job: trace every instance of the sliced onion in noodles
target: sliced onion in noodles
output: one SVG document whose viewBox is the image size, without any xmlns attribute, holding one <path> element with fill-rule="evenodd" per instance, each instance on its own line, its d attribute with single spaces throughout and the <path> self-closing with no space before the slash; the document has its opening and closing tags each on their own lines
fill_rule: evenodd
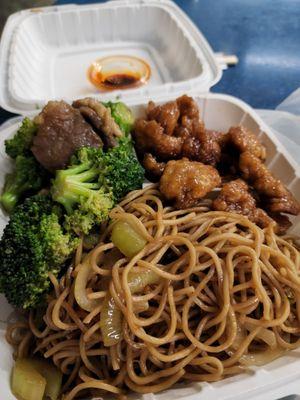
<svg viewBox="0 0 300 400">
<path fill-rule="evenodd" d="M 122 338 L 122 314 L 112 297 L 108 294 L 105 299 L 101 310 L 100 317 L 100 324 L 103 340 L 104 345 L 108 347 L 117 344 Z M 146 269 L 140 272 L 130 272 L 128 276 L 128 284 L 132 293 L 136 293 L 144 289 L 148 285 L 158 283 L 160 278 L 156 273 L 150 270 Z M 144 303 L 138 306 L 135 304 L 134 309 L 137 312 L 141 312 L 147 309 L 148 303 Z"/>
<path fill-rule="evenodd" d="M 247 331 L 251 332 L 255 327 L 249 323 L 237 323 L 237 332 L 235 340 L 230 349 L 227 350 L 227 353 L 231 356 L 237 351 L 247 337 Z M 277 347 L 276 337 L 273 331 L 266 328 L 261 328 L 256 335 L 256 337 L 266 343 L 270 347 L 269 351 L 262 353 L 263 354 L 272 354 L 273 349 Z M 253 359 L 257 359 L 260 363 L 261 356 L 258 352 L 253 354 L 249 354 L 245 355 L 245 365 L 251 365 L 251 363 L 257 365 L 263 365 L 261 364 L 255 364 L 254 361 L 250 361 Z"/>
<path fill-rule="evenodd" d="M 85 263 L 78 268 L 78 272 L 75 281 L 74 290 L 74 294 L 76 301 L 81 308 L 87 311 L 91 312 L 96 307 L 100 304 L 99 299 L 92 299 L 88 298 L 86 289 L 89 277 L 92 271 L 92 268 L 89 263 Z"/>
<path fill-rule="evenodd" d="M 276 359 L 282 355 L 286 350 L 285 350 L 281 348 L 274 348 L 276 349 L 271 349 L 268 351 L 253 353 L 244 354 L 240 357 L 239 362 L 244 365 L 249 366 L 253 365 L 260 366 L 264 365 Z"/>
<path fill-rule="evenodd" d="M 245 339 L 246 339 L 246 333 L 244 328 L 241 323 L 237 323 L 237 331 L 235 339 L 231 347 L 232 349 L 237 350 Z M 229 350 L 228 352 L 229 354 L 233 354 L 233 352 Z"/>
<path fill-rule="evenodd" d="M 108 292 L 102 306 L 100 317 L 100 325 L 104 346 L 109 347 L 114 345 L 118 343 L 122 337 L 122 313 L 120 309 L 116 305 L 114 300 Z"/>
<path fill-rule="evenodd" d="M 133 294 L 137 293 L 142 290 L 147 286 L 149 285 L 158 283 L 160 277 L 153 271 L 149 269 L 144 269 L 143 271 L 139 272 L 129 272 L 128 277 L 128 283 L 131 293 Z"/>
<path fill-rule="evenodd" d="M 266 328 L 262 327 L 258 332 L 256 336 L 258 338 L 265 342 L 266 344 L 272 348 L 276 347 L 277 343 L 276 341 L 276 337 L 274 332 Z M 247 330 L 251 332 L 255 327 L 252 325 L 248 323 L 245 323 L 244 325 Z"/>
</svg>

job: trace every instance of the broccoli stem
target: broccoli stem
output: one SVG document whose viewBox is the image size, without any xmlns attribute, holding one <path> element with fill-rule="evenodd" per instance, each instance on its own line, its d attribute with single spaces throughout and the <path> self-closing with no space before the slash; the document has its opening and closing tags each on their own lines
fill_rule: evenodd
<svg viewBox="0 0 300 400">
<path fill-rule="evenodd" d="M 27 196 L 37 193 L 49 180 L 49 175 L 36 161 L 33 156 L 28 156 L 18 155 L 15 160 L 15 168 L 13 172 L 6 175 L 5 183 L 0 200 L 3 207 L 8 213 L 11 213 L 16 205 L 22 201 Z"/>
<path fill-rule="evenodd" d="M 69 168 L 66 170 L 57 171 L 55 190 L 53 193 L 53 199 L 57 201 L 63 205 L 66 209 L 68 216 L 72 213 L 75 205 L 77 204 L 80 197 L 89 198 L 91 194 L 91 190 L 98 190 L 101 186 L 99 182 L 89 182 L 93 180 L 98 179 L 99 173 L 99 169 L 94 167 L 88 169 L 89 165 L 84 164 Z"/>
<path fill-rule="evenodd" d="M 81 183 L 87 182 L 98 177 L 99 175 L 99 171 L 97 168 L 93 168 L 91 169 L 90 169 L 77 175 L 73 175 L 73 173 L 71 177 L 72 181 L 83 182 Z M 76 172 L 74 173 L 76 174 Z"/>
<path fill-rule="evenodd" d="M 1 194 L 0 200 L 3 207 L 7 213 L 11 213 L 19 201 L 22 194 L 31 188 L 30 184 L 26 181 L 22 182 L 18 178 L 17 174 L 9 174 L 6 176 L 6 180 L 2 195 Z"/>
<path fill-rule="evenodd" d="M 6 192 L 7 193 L 3 193 L 1 197 L 1 203 L 3 207 L 7 213 L 11 213 L 18 201 L 18 196 L 12 193 Z"/>
</svg>

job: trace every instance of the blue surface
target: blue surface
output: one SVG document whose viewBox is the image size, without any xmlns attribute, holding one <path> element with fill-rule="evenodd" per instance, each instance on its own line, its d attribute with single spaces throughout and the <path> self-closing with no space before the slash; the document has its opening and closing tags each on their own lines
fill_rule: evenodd
<svg viewBox="0 0 300 400">
<path fill-rule="evenodd" d="M 212 91 L 227 93 L 241 98 L 255 108 L 274 108 L 300 85 L 300 0 L 218 0 L 202 1 L 193 0 L 183 1 L 176 1 L 198 26 L 215 51 L 222 51 L 229 54 L 236 54 L 240 61 L 238 65 L 225 71 L 221 80 Z"/>
<path fill-rule="evenodd" d="M 214 50 L 237 55 L 240 61 L 238 65 L 223 72 L 223 78 L 211 91 L 226 93 L 241 98 L 255 108 L 266 108 L 273 109 L 286 97 L 300 85 L 300 0 L 177 0 L 176 2 L 190 17 L 204 34 Z M 79 4 L 94 3 L 98 1 L 74 0 L 58 0 L 57 4 L 75 3 Z M 0 112 L 0 122 L 9 117 L 10 113 Z"/>
</svg>

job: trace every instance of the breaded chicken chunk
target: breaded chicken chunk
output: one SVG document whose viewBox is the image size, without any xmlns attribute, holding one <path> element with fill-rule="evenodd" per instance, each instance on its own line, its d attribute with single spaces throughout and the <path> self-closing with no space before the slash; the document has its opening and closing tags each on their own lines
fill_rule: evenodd
<svg viewBox="0 0 300 400">
<path fill-rule="evenodd" d="M 149 101 L 146 113 L 148 121 L 154 120 L 160 124 L 163 128 L 166 135 L 172 135 L 175 128 L 180 114 L 178 105 L 176 101 L 172 101 L 161 105 L 155 106 L 155 102 Z"/>
<path fill-rule="evenodd" d="M 164 172 L 160 180 L 160 191 L 165 197 L 165 198 L 174 202 L 175 207 L 180 208 L 186 208 L 194 206 L 198 203 L 197 202 L 216 187 L 220 186 L 221 182 L 221 179 L 216 169 L 211 166 L 203 164 L 199 162 L 193 161 L 184 158 L 180 160 L 173 160 L 168 162 L 164 170 Z"/>
<path fill-rule="evenodd" d="M 178 157 L 181 153 L 183 141 L 183 139 L 179 137 L 170 136 L 165 134 L 163 127 L 159 124 L 155 120 L 147 121 L 143 119 L 137 119 L 134 126 L 133 135 L 138 153 L 143 154 L 149 152 L 153 154 L 162 160 L 167 160 Z"/>
<path fill-rule="evenodd" d="M 212 131 L 204 130 L 199 133 L 198 137 L 187 137 L 184 142 L 182 148 L 182 156 L 188 158 L 188 159 L 197 161 L 214 166 L 220 161 L 221 157 L 221 147 L 216 137 L 210 132 Z"/>
<path fill-rule="evenodd" d="M 265 160 L 266 156 L 266 149 L 264 145 L 260 143 L 259 139 L 257 137 L 254 133 L 247 129 L 242 126 L 235 127 L 231 127 L 228 133 L 228 141 L 232 144 L 238 149 L 240 153 L 249 152 L 257 157 L 262 160 Z"/>
<path fill-rule="evenodd" d="M 198 137 L 205 129 L 204 124 L 200 117 L 200 113 L 198 105 L 195 100 L 191 96 L 184 95 L 176 99 L 176 102 L 179 108 L 180 114 L 177 125 L 174 132 L 174 135 L 179 136 L 184 138 L 191 137 Z"/>
<path fill-rule="evenodd" d="M 275 178 L 261 160 L 253 154 L 249 152 L 245 152 L 240 155 L 239 166 L 243 178 L 253 186 L 259 194 L 261 199 L 261 202 L 265 204 L 265 208 L 269 211 L 275 213 L 285 213 L 294 215 L 298 215 L 300 211 L 300 207 L 298 202 L 285 186 L 284 186 L 280 180 Z"/>
<path fill-rule="evenodd" d="M 160 162 L 150 153 L 145 153 L 142 163 L 143 166 L 146 170 L 152 179 L 153 180 L 158 180 L 161 176 L 162 175 L 165 168 L 166 164 L 165 162 Z"/>
<path fill-rule="evenodd" d="M 256 201 L 254 197 L 249 193 L 249 189 L 247 184 L 242 179 L 238 179 L 224 184 L 217 198 L 213 201 L 212 205 L 212 209 L 218 211 L 223 211 L 236 213 L 244 215 L 248 217 L 251 221 L 255 223 L 262 228 L 267 227 L 271 223 L 275 224 L 275 221 L 270 218 L 267 213 L 263 210 L 256 207 Z"/>
</svg>

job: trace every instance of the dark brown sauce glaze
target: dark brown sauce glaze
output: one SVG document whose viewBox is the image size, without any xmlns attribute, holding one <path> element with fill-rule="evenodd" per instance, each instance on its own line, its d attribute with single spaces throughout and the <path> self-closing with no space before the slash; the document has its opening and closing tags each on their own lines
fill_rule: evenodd
<svg viewBox="0 0 300 400">
<path fill-rule="evenodd" d="M 117 87 L 121 88 L 122 87 L 133 86 L 140 83 L 140 78 L 142 78 L 138 75 L 134 75 L 128 72 L 129 73 L 117 74 L 108 76 L 103 82 L 103 85 L 110 87 Z"/>
<path fill-rule="evenodd" d="M 150 76 L 151 70 L 149 65 L 141 59 L 135 57 L 119 56 L 114 56 L 95 61 L 88 69 L 88 80 L 101 91 L 109 91 L 119 89 L 126 89 L 140 86 L 146 83 Z M 113 64 L 120 61 L 121 66 L 117 67 Z M 122 67 L 124 60 L 128 62 L 128 65 Z M 132 64 L 132 69 L 129 68 Z M 109 64 L 111 61 L 111 68 Z"/>
</svg>

